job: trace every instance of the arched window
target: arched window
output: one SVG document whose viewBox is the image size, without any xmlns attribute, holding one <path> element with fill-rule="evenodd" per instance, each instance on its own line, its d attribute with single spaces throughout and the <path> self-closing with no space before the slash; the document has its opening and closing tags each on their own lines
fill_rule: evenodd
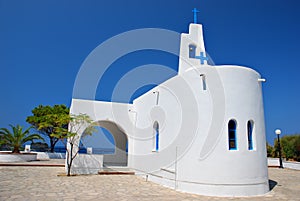
<svg viewBox="0 0 300 201">
<path fill-rule="evenodd" d="M 234 120 L 230 120 L 228 124 L 228 138 L 229 146 L 229 150 L 237 150 L 237 146 L 236 133 L 236 121 Z"/>
<path fill-rule="evenodd" d="M 247 126 L 248 142 L 248 150 L 253 150 L 253 127 L 254 125 L 253 120 L 252 122 L 251 120 L 247 122 Z"/>
<path fill-rule="evenodd" d="M 189 47 L 189 58 L 195 58 L 196 56 L 196 45 L 190 44 Z"/>
<path fill-rule="evenodd" d="M 153 126 L 154 132 L 154 139 L 153 137 L 154 142 L 153 146 L 155 146 L 152 148 L 154 149 L 152 150 L 157 152 L 159 149 L 159 125 L 157 121 L 155 121 Z"/>
</svg>

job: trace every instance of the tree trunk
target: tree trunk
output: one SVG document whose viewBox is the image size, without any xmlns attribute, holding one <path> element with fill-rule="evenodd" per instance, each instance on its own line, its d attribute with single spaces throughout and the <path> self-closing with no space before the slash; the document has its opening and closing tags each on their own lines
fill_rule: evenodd
<svg viewBox="0 0 300 201">
<path fill-rule="evenodd" d="M 13 151 L 11 152 L 14 153 L 20 153 L 19 148 L 20 147 L 14 147 Z"/>
<path fill-rule="evenodd" d="M 67 157 L 68 157 L 67 162 L 68 167 L 68 171 L 67 176 L 70 176 L 71 174 L 71 169 L 73 158 L 72 154 L 73 156 L 73 145 L 74 144 L 70 143 L 70 152 L 67 153 L 69 153 Z"/>
<path fill-rule="evenodd" d="M 49 136 L 50 140 L 50 152 L 53 153 L 54 153 L 55 144 L 59 141 L 57 139 Z"/>
<path fill-rule="evenodd" d="M 72 175 L 70 174 L 71 170 L 71 167 L 68 163 L 68 167 L 67 176 L 68 176 Z"/>
</svg>

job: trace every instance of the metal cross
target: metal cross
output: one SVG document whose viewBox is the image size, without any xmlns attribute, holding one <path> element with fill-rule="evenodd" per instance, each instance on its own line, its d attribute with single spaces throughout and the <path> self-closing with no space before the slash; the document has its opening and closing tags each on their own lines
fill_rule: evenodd
<svg viewBox="0 0 300 201">
<path fill-rule="evenodd" d="M 195 7 L 192 11 L 194 14 L 194 24 L 197 24 L 197 13 L 199 12 Z"/>
<path fill-rule="evenodd" d="M 195 58 L 200 59 L 202 66 L 204 63 L 204 61 L 208 61 L 210 59 L 208 57 L 204 56 L 204 52 L 200 52 L 200 56 L 195 56 Z"/>
</svg>

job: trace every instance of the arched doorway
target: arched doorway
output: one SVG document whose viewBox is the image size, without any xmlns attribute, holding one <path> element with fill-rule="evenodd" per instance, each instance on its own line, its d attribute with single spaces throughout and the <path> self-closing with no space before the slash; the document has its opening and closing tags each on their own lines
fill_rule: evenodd
<svg viewBox="0 0 300 201">
<path fill-rule="evenodd" d="M 127 136 L 122 128 L 115 123 L 111 121 L 105 120 L 95 122 L 97 123 L 96 130 L 100 131 L 93 134 L 92 136 L 88 136 L 81 140 L 85 147 L 92 147 L 93 153 L 91 154 L 103 154 L 103 166 L 127 166 L 128 162 L 127 148 L 128 144 L 128 140 Z M 98 128 L 104 128 L 101 133 L 101 129 Z M 101 139 L 98 135 L 102 135 Z"/>
</svg>

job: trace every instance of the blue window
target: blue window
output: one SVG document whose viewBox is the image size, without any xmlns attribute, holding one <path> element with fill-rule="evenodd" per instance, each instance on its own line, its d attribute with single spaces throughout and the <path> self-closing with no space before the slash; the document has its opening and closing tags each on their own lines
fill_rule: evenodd
<svg viewBox="0 0 300 201">
<path fill-rule="evenodd" d="M 155 145 L 154 143 L 155 148 L 154 146 L 155 151 L 158 151 L 159 149 L 159 125 L 157 121 L 155 123 L 154 121 L 153 129 L 154 127 L 154 131 L 155 137 L 154 135 Z"/>
<path fill-rule="evenodd" d="M 191 44 L 190 46 L 189 44 L 189 58 L 195 58 L 196 56 L 196 46 Z"/>
<path fill-rule="evenodd" d="M 254 125 L 253 121 L 248 121 L 247 126 L 248 142 L 248 150 L 253 150 L 253 125 L 254 127 L 253 123 Z"/>
<path fill-rule="evenodd" d="M 160 150 L 159 149 L 159 127 L 157 123 L 156 132 L 156 151 Z"/>
<path fill-rule="evenodd" d="M 236 121 L 234 120 L 230 120 L 228 124 L 228 138 L 229 146 L 229 150 L 237 150 L 237 146 L 236 133 Z"/>
</svg>

